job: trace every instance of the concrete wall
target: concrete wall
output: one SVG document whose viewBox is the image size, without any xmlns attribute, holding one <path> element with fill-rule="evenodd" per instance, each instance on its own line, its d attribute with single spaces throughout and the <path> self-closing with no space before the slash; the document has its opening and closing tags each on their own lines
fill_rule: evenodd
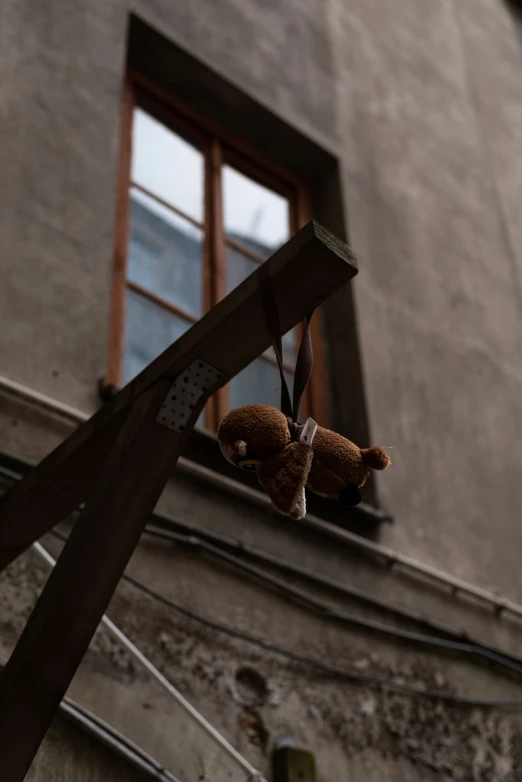
<svg viewBox="0 0 522 782">
<path fill-rule="evenodd" d="M 383 500 L 393 509 L 400 508 L 397 524 L 387 537 L 394 545 L 470 579 L 520 596 L 521 584 L 516 573 L 520 531 L 517 521 L 522 501 L 518 483 L 521 447 L 513 436 L 521 421 L 520 381 L 522 245 L 517 214 L 521 196 L 522 134 L 519 118 L 522 109 L 521 52 L 511 14 L 501 2 L 363 3 L 356 12 L 341 2 L 337 21 L 352 42 L 338 58 L 341 82 L 351 84 L 351 123 L 342 124 L 348 158 L 345 181 L 352 240 L 364 261 L 356 289 L 369 410 L 376 438 L 394 446 L 395 469 L 382 480 Z M 380 25 L 373 24 L 379 8 Z"/>
<path fill-rule="evenodd" d="M 460 707 L 421 696 L 404 695 L 344 680 L 215 630 L 158 603 L 129 584 L 121 584 L 109 608 L 109 615 L 182 693 L 254 764 L 269 775 L 271 753 L 278 740 L 289 736 L 316 754 L 319 781 L 335 777 L 354 779 L 450 780 L 516 782 L 521 771 L 522 715 L 491 709 Z M 133 577 L 196 614 L 297 654 L 354 671 L 470 698 L 514 699 L 522 696 L 522 684 L 477 660 L 425 649 L 321 617 L 209 557 L 147 538 L 137 550 L 128 570 Z M 131 656 L 101 627 L 67 695 L 132 739 L 184 781 L 201 778 L 244 780 L 244 776 Z M 220 510 L 219 496 L 205 491 L 203 485 L 185 480 L 175 488 L 184 516 L 207 520 L 206 527 L 236 537 L 247 520 L 249 541 L 294 563 L 312 566 L 315 571 L 362 588 L 377 583 L 379 592 L 396 602 L 416 607 L 434 618 L 451 623 L 516 653 L 520 643 L 520 630 L 508 622 L 496 624 L 487 613 L 453 603 L 447 596 L 393 575 L 311 534 L 296 535 L 254 509 L 230 500 L 226 512 Z M 11 565 L 1 578 L 0 654 L 6 658 L 49 571 L 32 551 Z M 415 630 L 414 623 L 395 622 L 383 613 L 295 579 L 285 579 L 328 604 L 389 625 Z M 56 557 L 61 547 L 55 538 L 47 537 L 43 543 Z M 69 779 L 58 765 L 53 780 Z M 40 754 L 35 761 L 35 770 L 45 761 Z M 64 739 L 63 755 L 73 751 Z"/>
<path fill-rule="evenodd" d="M 0 125 L 0 293 L 2 374 L 90 413 L 96 406 L 96 384 L 106 365 L 120 100 L 129 13 L 136 14 L 337 160 L 344 208 L 344 229 L 360 259 L 361 272 L 353 288 L 371 438 L 392 449 L 393 466 L 379 481 L 380 497 L 396 519 L 380 533 L 383 542 L 461 577 L 522 601 L 519 571 L 522 446 L 515 433 L 522 423 L 521 329 L 522 287 L 522 58 L 519 31 L 512 12 L 499 0 L 328 0 L 319 8 L 309 0 L 191 2 L 78 0 L 75 4 L 5 0 L 0 13 L 1 120 Z M 122 589 L 113 605 L 116 616 L 231 740 L 266 770 L 271 742 L 288 729 L 318 753 L 321 778 L 515 780 L 522 769 L 522 747 L 517 720 L 481 712 L 461 712 L 335 684 L 239 646 L 229 646 L 151 608 L 148 622 L 141 622 L 143 604 Z M 425 683 L 470 695 L 512 696 L 516 687 L 483 670 L 389 644 L 374 652 L 376 641 L 315 619 L 209 564 L 148 546 L 138 552 L 135 565 L 144 579 L 206 613 L 327 660 Z M 291 558 L 305 557 L 310 566 L 469 630 L 515 651 L 521 643 L 518 628 L 364 561 L 203 486 L 196 490 L 180 475 L 165 494 L 162 506 L 201 525 L 211 524 Z M 164 712 L 180 730 L 179 717 L 157 692 L 149 710 L 145 684 L 135 672 L 118 679 L 108 650 L 93 654 L 77 683 L 78 700 L 98 702 L 189 780 L 201 773 L 188 738 L 181 758 L 170 750 Z M 69 425 L 2 395 L 0 448 L 37 460 L 65 436 Z M 354 378 L 344 339 L 349 293 L 341 293 L 328 307 L 339 423 L 346 432 L 351 420 L 339 404 Z M 234 676 L 245 665 L 261 670 L 272 698 L 253 708 L 234 695 Z M 28 608 L 13 565 L 1 634 L 7 652 L 17 634 L 8 624 Z M 133 722 L 131 704 L 152 718 Z M 319 194 L 329 190 L 316 171 L 313 177 Z M 110 657 L 102 672 L 95 654 Z M 215 750 L 204 747 L 207 766 Z"/>
</svg>

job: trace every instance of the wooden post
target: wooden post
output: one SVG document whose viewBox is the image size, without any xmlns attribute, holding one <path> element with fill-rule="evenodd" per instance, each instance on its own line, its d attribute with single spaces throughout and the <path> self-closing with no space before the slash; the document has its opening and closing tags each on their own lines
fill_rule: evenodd
<svg viewBox="0 0 522 782">
<path fill-rule="evenodd" d="M 137 400 L 115 444 L 98 482 L 79 519 L 0 679 L 0 751 L 2 780 L 13 782 L 23 779 L 96 629 L 115 588 L 184 444 L 187 435 L 180 435 L 158 424 L 156 418 L 170 386 L 169 381 L 161 381 Z M 199 415 L 201 404 L 194 408 Z"/>
<path fill-rule="evenodd" d="M 87 496 L 86 505 L 12 655 L 0 677 L 0 762 L 3 782 L 21 782 L 83 656 L 126 565 L 207 398 L 267 347 L 269 341 L 263 321 L 257 275 L 253 274 L 119 394 L 110 408 L 84 425 L 22 483 L 0 513 L 0 549 L 5 563 L 56 522 L 74 501 L 76 505 Z M 285 331 L 295 325 L 314 307 L 356 274 L 356 264 L 348 262 L 347 249 L 314 224 L 308 225 L 267 262 Z M 194 393 L 194 402 L 177 409 L 183 394 Z M 199 368 L 207 373 L 198 389 Z M 42 523 L 39 502 L 43 501 L 46 513 Z M 67 489 L 66 481 L 72 481 L 73 489 Z M 24 512 L 16 519 L 16 508 Z"/>
</svg>

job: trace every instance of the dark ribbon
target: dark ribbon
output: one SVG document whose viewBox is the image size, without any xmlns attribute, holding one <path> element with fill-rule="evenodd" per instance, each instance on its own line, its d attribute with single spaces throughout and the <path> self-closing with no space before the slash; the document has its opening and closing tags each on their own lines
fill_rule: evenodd
<svg viewBox="0 0 522 782">
<path fill-rule="evenodd" d="M 271 279 L 264 263 L 258 271 L 264 318 L 267 330 L 271 340 L 278 364 L 281 380 L 281 410 L 287 418 L 293 441 L 298 438 L 298 429 L 302 397 L 310 379 L 313 363 L 313 354 L 310 330 L 310 324 L 313 311 L 306 317 L 306 324 L 297 356 L 294 378 L 293 401 L 291 399 L 284 372 L 280 320 L 276 301 L 274 295 Z"/>
</svg>

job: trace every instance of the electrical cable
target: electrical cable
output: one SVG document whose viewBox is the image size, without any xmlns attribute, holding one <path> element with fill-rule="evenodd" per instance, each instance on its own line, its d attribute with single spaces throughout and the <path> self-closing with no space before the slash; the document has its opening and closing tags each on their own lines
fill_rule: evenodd
<svg viewBox="0 0 522 782">
<path fill-rule="evenodd" d="M 305 592 L 282 581 L 228 553 L 221 548 L 208 542 L 205 537 L 255 557 L 268 560 L 277 567 L 309 578 L 312 574 L 243 544 L 228 540 L 221 535 L 222 541 L 214 534 L 202 533 L 198 529 L 198 535 L 193 535 L 193 528 L 178 520 L 167 517 L 157 517 L 160 522 L 172 523 L 189 529 L 188 536 L 148 526 L 146 532 L 151 535 L 200 549 L 227 562 L 234 567 L 267 584 L 283 594 L 315 611 L 331 618 L 398 639 L 436 648 L 475 656 L 487 660 L 515 674 L 522 674 L 522 660 L 518 659 L 479 641 L 475 641 L 464 634 L 460 634 L 460 638 L 465 637 L 467 641 L 446 639 L 403 630 L 341 611 L 316 600 Z M 459 634 L 447 627 L 437 625 L 414 612 L 409 612 L 358 590 L 342 585 L 342 592 L 351 593 L 365 601 L 409 619 L 432 626 L 447 635 L 459 638 Z M 19 480 L 19 476 L 12 471 L 2 470 L 11 480 Z M 65 536 L 53 529 L 52 534 L 65 541 Z M 331 585 L 339 589 L 341 585 L 336 582 L 326 581 L 326 585 Z M 314 581 L 321 583 L 324 579 L 315 577 Z"/>
<path fill-rule="evenodd" d="M 302 525 L 355 548 L 390 569 L 400 568 L 411 575 L 426 577 L 434 583 L 443 584 L 451 589 L 449 593 L 454 598 L 458 595 L 483 602 L 492 608 L 496 617 L 500 618 L 508 614 L 513 619 L 522 618 L 522 605 L 472 584 L 463 581 L 393 550 L 372 542 L 309 514 L 303 521 Z M 266 506 L 266 496 L 259 492 L 187 459 L 180 457 L 177 464 L 188 474 L 223 488 L 256 504 Z M 405 617 L 415 613 L 394 606 L 381 599 L 367 595 L 353 588 L 352 592 L 373 603 Z M 5 459 L 17 470 L 22 466 L 22 473 L 7 469 L 5 472 L 18 481 L 31 466 L 13 456 L 0 452 L 0 459 Z M 433 625 L 432 629 L 446 633 L 446 629 L 431 620 L 410 616 L 416 621 Z M 493 651 L 500 652 L 490 645 L 486 645 Z M 459 637 L 467 637 L 467 633 L 461 633 Z M 0 464 L 0 473 L 4 472 L 4 468 Z M 455 635 L 455 631 L 450 630 L 450 634 Z M 0 375 L 0 387 L 3 380 Z M 348 586 L 342 590 L 347 592 Z"/>
<path fill-rule="evenodd" d="M 223 550 L 234 555 L 227 561 L 234 567 L 244 568 L 241 558 L 245 556 L 294 576 L 302 577 L 315 585 L 330 588 L 342 595 L 355 598 L 367 604 L 392 614 L 400 619 L 411 621 L 427 629 L 431 635 L 437 634 L 456 642 L 455 651 L 469 651 L 475 655 L 480 649 L 479 655 L 492 662 L 507 661 L 512 664 L 508 666 L 515 673 L 522 673 L 522 660 L 493 645 L 471 636 L 468 632 L 454 630 L 451 626 L 432 620 L 417 612 L 397 605 L 359 589 L 292 563 L 237 540 L 193 526 L 174 517 L 163 514 L 154 514 L 155 521 L 168 527 L 167 534 L 171 535 L 171 530 L 179 530 L 185 538 L 183 542 L 196 548 L 205 546 L 208 552 L 218 558 L 223 558 Z M 147 525 L 146 533 L 160 537 L 165 535 L 165 529 Z M 259 571 L 264 580 L 271 577 L 264 571 Z M 387 631 L 395 632 L 395 628 L 384 626 Z M 286 582 L 281 582 L 283 590 L 289 586 Z"/>
<path fill-rule="evenodd" d="M 149 526 L 146 530 L 147 534 L 180 542 L 203 550 L 227 562 L 237 569 L 241 570 L 272 587 L 284 595 L 318 613 L 339 621 L 397 639 L 435 648 L 479 656 L 512 672 L 522 675 L 522 661 L 513 660 L 502 654 L 492 651 L 474 643 L 450 640 L 399 629 L 334 608 L 314 598 L 302 590 L 290 584 L 232 556 L 203 540 L 191 536 L 190 538 L 174 533 L 166 533 Z"/>
<path fill-rule="evenodd" d="M 451 627 L 427 618 L 412 610 L 396 606 L 388 601 L 324 576 L 320 576 L 305 568 L 300 567 L 255 548 L 221 535 L 196 528 L 177 518 L 155 513 L 154 518 L 156 522 L 182 531 L 182 535 L 148 526 L 147 533 L 205 550 L 217 558 L 225 559 L 227 550 L 239 555 L 228 559 L 229 564 L 249 573 L 247 566 L 241 561 L 240 556 L 246 556 L 274 567 L 284 572 L 302 577 L 316 584 L 329 587 L 346 596 L 353 597 L 396 616 L 419 624 L 432 633 L 437 633 L 451 640 L 447 642 L 442 638 L 412 633 L 346 614 L 335 618 L 378 632 L 385 633 L 404 640 L 426 644 L 456 652 L 469 653 L 501 666 L 514 673 L 522 674 L 522 660 L 492 645 L 471 637 L 468 633 L 456 631 Z M 281 591 L 291 588 L 284 582 L 278 583 L 263 571 L 249 571 L 253 575 Z M 1 466 L 0 471 L 12 480 L 19 480 L 20 475 Z M 309 604 L 310 596 L 304 596 L 305 601 Z M 300 599 L 296 593 L 295 598 Z"/>
<path fill-rule="evenodd" d="M 122 734 L 111 726 L 69 699 L 64 697 L 60 705 L 60 709 L 64 716 L 79 725 L 92 735 L 103 740 L 108 746 L 113 747 L 120 754 L 135 765 L 145 771 L 154 778 L 164 780 L 168 782 L 180 782 L 176 777 L 153 758 Z"/>
<path fill-rule="evenodd" d="M 380 687 L 384 689 L 412 695 L 416 695 L 444 701 L 458 706 L 474 708 L 492 708 L 506 710 L 522 710 L 522 700 L 503 700 L 473 699 L 393 681 L 383 677 L 351 671 L 342 667 L 329 664 L 313 658 L 293 652 L 280 646 L 263 640 L 206 617 L 193 610 L 180 605 L 150 588 L 131 576 L 125 574 L 122 579 L 166 607 L 209 628 L 234 638 L 276 654 L 298 663 L 335 677 Z"/>
<path fill-rule="evenodd" d="M 314 658 L 293 652 L 280 646 L 248 634 L 206 617 L 193 610 L 181 605 L 162 595 L 133 577 L 125 573 L 122 579 L 153 599 L 170 609 L 209 628 L 281 656 L 298 663 L 335 677 L 380 687 L 387 690 L 422 696 L 443 701 L 464 707 L 489 708 L 505 710 L 522 710 L 522 700 L 484 699 L 473 699 L 407 684 L 370 674 L 361 673 L 320 661 Z M 65 536 L 53 529 L 53 534 L 62 540 L 68 540 Z"/>
<path fill-rule="evenodd" d="M 151 777 L 169 782 L 180 782 L 176 777 L 145 751 L 109 724 L 65 696 L 59 704 L 60 713 L 68 720 L 115 752 L 133 765 L 146 773 Z M 6 665 L 0 661 L 0 673 Z"/>
<path fill-rule="evenodd" d="M 312 515 L 308 515 L 302 522 L 303 526 L 337 540 L 357 550 L 390 568 L 398 568 L 418 577 L 426 578 L 439 585 L 450 588 L 450 594 L 455 597 L 458 595 L 476 600 L 491 607 L 498 618 L 507 614 L 518 619 L 522 619 L 522 605 L 502 596 L 470 583 L 464 581 L 436 568 L 397 551 L 365 539 L 355 534 Z M 184 457 L 179 457 L 177 465 L 188 474 L 204 480 L 213 485 L 266 507 L 269 501 L 266 495 Z M 69 418 L 79 425 L 89 419 L 90 415 L 64 405 L 60 402 L 0 375 L 0 390 Z M 392 519 L 383 511 L 361 503 L 356 510 L 364 513 L 380 521 Z M 7 459 L 10 464 L 23 465 L 24 471 L 35 466 L 0 451 L 0 459 Z"/>
<path fill-rule="evenodd" d="M 187 536 L 147 526 L 146 533 L 154 537 L 189 546 L 209 553 L 268 586 L 284 596 L 316 613 L 352 626 L 359 627 L 394 639 L 412 643 L 427 647 L 481 658 L 519 676 L 522 676 L 522 661 L 492 650 L 475 642 L 450 640 L 399 629 L 334 608 L 314 598 L 302 590 L 247 563 L 194 535 Z M 51 530 L 51 534 L 63 541 L 67 540 L 66 536 L 56 530 Z"/>
</svg>

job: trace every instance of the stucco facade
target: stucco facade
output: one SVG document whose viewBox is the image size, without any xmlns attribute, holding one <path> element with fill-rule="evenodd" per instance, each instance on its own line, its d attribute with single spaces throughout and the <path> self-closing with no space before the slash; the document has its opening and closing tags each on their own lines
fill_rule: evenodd
<svg viewBox="0 0 522 782">
<path fill-rule="evenodd" d="M 107 363 L 121 94 L 126 62 L 160 70 L 162 58 L 146 49 L 147 34 L 161 35 L 167 63 L 182 63 L 180 49 L 200 65 L 162 75 L 169 88 L 190 95 L 219 122 L 241 115 L 249 140 L 308 180 L 319 220 L 346 239 L 359 257 L 360 275 L 324 308 L 335 424 L 345 435 L 390 445 L 393 464 L 368 497 L 391 514 L 394 521 L 367 530 L 375 540 L 436 568 L 522 603 L 521 513 L 522 343 L 522 48 L 518 13 L 500 0 L 327 0 L 319 5 L 310 0 L 154 2 L 5 0 L 0 11 L 0 238 L 1 375 L 90 415 L 100 405 L 95 389 Z M 274 743 L 288 735 L 315 753 L 319 780 L 518 780 L 522 772 L 522 723 L 516 713 L 460 707 L 335 678 L 200 625 L 121 584 L 108 614 L 227 739 L 268 776 Z M 521 683 L 476 661 L 400 641 L 316 614 L 200 552 L 146 538 L 130 563 L 128 572 L 162 594 L 200 614 L 284 648 L 338 666 L 472 698 L 522 698 Z M 481 638 L 515 655 L 520 646 L 520 626 L 513 620 L 369 558 L 330 537 L 273 516 L 263 507 L 181 470 L 174 475 L 160 503 L 161 510 L 196 527 L 232 538 Z M 71 689 L 70 696 L 127 735 L 182 780 L 239 778 L 238 771 L 101 630 Z M 72 431 L 72 422 L 0 387 L 0 450 L 30 463 L 38 461 Z M 133 779 L 135 771 L 113 764 L 94 743 L 88 752 L 57 722 L 28 779 L 91 779 L 83 765 L 90 757 L 106 780 Z M 5 659 L 43 582 L 47 570 L 32 550 L 2 574 L 0 642 Z M 328 604 L 411 631 L 417 626 L 355 599 L 284 576 Z M 260 130 L 256 112 L 272 117 L 278 136 Z M 50 536 L 43 542 L 56 556 L 59 543 Z M 75 763 L 53 761 L 53 753 L 78 759 Z M 215 440 L 197 447 L 216 454 Z"/>
</svg>

